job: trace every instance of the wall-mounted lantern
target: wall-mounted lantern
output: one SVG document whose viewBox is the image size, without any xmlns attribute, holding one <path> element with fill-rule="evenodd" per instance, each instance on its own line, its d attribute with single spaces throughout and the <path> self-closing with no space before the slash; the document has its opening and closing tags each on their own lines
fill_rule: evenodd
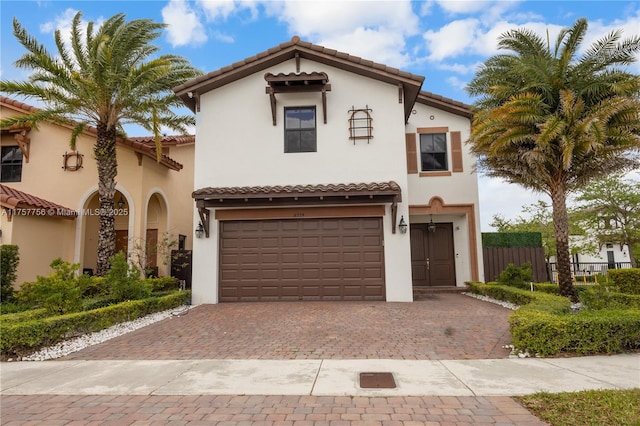
<svg viewBox="0 0 640 426">
<path fill-rule="evenodd" d="M 123 209 L 124 205 L 125 205 L 125 201 L 122 195 L 121 194 L 120 198 L 117 203 L 119 209 Z"/>
<path fill-rule="evenodd" d="M 401 234 L 405 234 L 407 231 L 408 226 L 404 219 L 402 215 L 399 223 L 398 226 L 398 228 Z"/>
<path fill-rule="evenodd" d="M 202 238 L 204 234 L 204 228 L 202 224 L 203 223 L 199 223 L 195 230 L 196 239 L 197 238 Z"/>
<path fill-rule="evenodd" d="M 430 217 L 430 221 L 428 225 L 428 231 L 431 233 L 435 233 L 436 231 L 436 225 L 433 221 L 432 218 L 432 214 Z"/>
</svg>

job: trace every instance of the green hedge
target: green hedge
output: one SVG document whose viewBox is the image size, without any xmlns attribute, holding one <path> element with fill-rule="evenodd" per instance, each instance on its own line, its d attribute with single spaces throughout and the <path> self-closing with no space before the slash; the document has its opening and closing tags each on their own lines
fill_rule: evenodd
<svg viewBox="0 0 640 426">
<path fill-rule="evenodd" d="M 527 289 L 513 286 L 507 286 L 494 283 L 490 283 L 486 284 L 477 282 L 468 282 L 467 285 L 472 293 L 483 295 L 499 300 L 503 300 L 521 306 L 528 305 L 534 302 L 539 302 L 535 304 L 552 306 L 555 312 L 569 312 L 571 307 L 571 303 L 569 299 L 546 292 L 544 290 L 549 290 L 549 285 L 534 284 L 534 290 L 532 293 L 527 285 Z M 535 291 L 536 288 L 543 289 L 539 291 Z"/>
<path fill-rule="evenodd" d="M 635 309 L 617 310 L 601 310 L 593 311 L 587 310 L 574 314 L 555 315 L 551 313 L 531 309 L 529 310 L 517 310 L 509 317 L 510 329 L 513 339 L 513 346 L 519 350 L 527 350 L 530 354 L 540 356 L 557 355 L 563 353 L 583 355 L 608 353 L 608 354 L 640 349 L 640 310 Z"/>
<path fill-rule="evenodd" d="M 521 306 L 510 317 L 510 331 L 513 338 L 513 346 L 519 351 L 541 356 L 558 355 L 563 353 L 584 355 L 588 354 L 617 353 L 640 349 L 640 309 L 633 308 L 637 302 L 634 296 L 617 293 L 608 293 L 604 300 L 589 292 L 596 292 L 596 288 L 580 290 L 581 297 L 591 297 L 602 304 L 599 310 L 585 302 L 588 308 L 576 313 L 571 313 L 571 301 L 567 298 L 538 291 L 525 290 L 513 287 L 494 284 L 467 283 L 471 292 L 514 303 Z"/>
<path fill-rule="evenodd" d="M 482 233 L 482 247 L 542 247 L 542 237 L 540 232 L 501 232 L 499 233 Z"/>
<path fill-rule="evenodd" d="M 153 313 L 177 307 L 187 302 L 190 297 L 190 291 L 181 291 L 164 297 L 130 301 L 98 309 L 64 315 L 3 324 L 0 336 L 0 353 L 4 358 L 24 356 L 41 348 L 53 345 L 66 339 L 107 328 L 116 324 L 132 320 Z"/>
<path fill-rule="evenodd" d="M 631 268 L 627 269 L 621 269 L 609 270 L 608 273 L 613 282 L 618 288 L 621 293 L 636 294 L 640 295 L 640 268 Z"/>
<path fill-rule="evenodd" d="M 593 285 L 585 288 L 578 292 L 579 297 L 581 302 L 590 309 L 594 310 L 603 309 L 624 309 L 629 308 L 640 309 L 640 295 L 634 294 L 629 294 L 617 292 L 617 288 L 604 285 Z"/>
</svg>

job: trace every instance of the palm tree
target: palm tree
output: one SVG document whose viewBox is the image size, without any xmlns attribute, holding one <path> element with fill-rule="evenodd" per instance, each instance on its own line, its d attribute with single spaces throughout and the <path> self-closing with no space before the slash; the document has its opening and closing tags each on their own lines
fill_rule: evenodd
<svg viewBox="0 0 640 426">
<path fill-rule="evenodd" d="M 23 28 L 14 17 L 13 34 L 28 51 L 14 64 L 18 67 L 33 70 L 27 82 L 0 80 L 0 91 L 41 100 L 45 107 L 27 115 L 0 120 L 1 127 L 17 124 L 28 124 L 35 127 L 39 122 L 48 121 L 72 126 L 70 145 L 74 150 L 77 137 L 90 125 L 96 127 L 97 137 L 93 150 L 97 165 L 99 182 L 100 226 L 97 254 L 97 275 L 104 275 L 109 268 L 109 259 L 115 251 L 115 238 L 113 209 L 117 170 L 116 137 L 124 134 L 123 125 L 135 123 L 154 133 L 158 158 L 161 154 L 160 144 L 161 126 L 184 133 L 195 120 L 192 116 L 177 115 L 171 108 L 184 106 L 170 89 L 201 74 L 184 59 L 174 55 L 156 55 L 159 49 L 150 43 L 160 35 L 164 25 L 143 19 L 126 22 L 124 14 L 118 14 L 108 19 L 94 31 L 94 22 L 88 22 L 84 36 L 81 26 L 81 12 L 73 18 L 70 45 L 66 45 L 59 30 L 54 33 L 58 56 L 53 55 Z"/>
<path fill-rule="evenodd" d="M 635 62 L 640 51 L 640 37 L 621 40 L 621 31 L 614 31 L 596 42 L 577 57 L 588 27 L 586 19 L 578 19 L 572 27 L 561 30 L 552 49 L 550 42 L 525 29 L 510 31 L 500 36 L 498 47 L 512 52 L 491 57 L 482 66 L 467 88 L 471 96 L 478 96 L 469 144 L 479 159 L 479 167 L 488 174 L 551 196 L 557 255 L 559 285 L 561 294 L 577 301 L 572 281 L 568 240 L 569 232 L 566 202 L 567 194 L 594 179 L 615 172 L 640 166 L 637 153 L 640 147 L 640 76 L 625 71 L 626 66 Z"/>
</svg>

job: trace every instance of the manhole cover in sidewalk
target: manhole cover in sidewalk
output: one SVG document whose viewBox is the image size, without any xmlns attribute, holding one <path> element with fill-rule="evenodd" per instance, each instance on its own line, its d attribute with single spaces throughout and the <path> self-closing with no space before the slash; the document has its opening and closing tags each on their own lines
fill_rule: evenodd
<svg viewBox="0 0 640 426">
<path fill-rule="evenodd" d="M 396 388 L 396 384 L 393 377 L 393 374 L 389 372 L 361 372 L 360 375 L 360 388 Z"/>
</svg>

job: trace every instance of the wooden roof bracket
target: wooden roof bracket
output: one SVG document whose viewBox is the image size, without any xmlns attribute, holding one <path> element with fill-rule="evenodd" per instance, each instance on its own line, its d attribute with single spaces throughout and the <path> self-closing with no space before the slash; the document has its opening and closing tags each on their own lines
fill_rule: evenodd
<svg viewBox="0 0 640 426">
<path fill-rule="evenodd" d="M 398 85 L 398 90 L 399 90 L 398 94 L 399 98 L 398 99 L 400 104 L 404 103 L 403 102 L 403 98 L 404 90 L 403 85 L 404 84 L 400 83 Z"/>
<path fill-rule="evenodd" d="M 296 69 L 296 73 L 300 73 L 300 56 L 299 52 L 296 52 L 295 55 Z"/>
<path fill-rule="evenodd" d="M 143 158 L 143 154 L 139 152 L 135 151 L 136 156 L 138 160 L 138 166 L 141 166 L 142 164 Z"/>
<path fill-rule="evenodd" d="M 265 92 L 269 95 L 270 99 L 270 103 L 272 115 L 272 120 L 273 126 L 276 126 L 277 122 L 276 121 L 276 101 L 275 92 L 273 88 L 271 87 L 267 87 Z"/>
<path fill-rule="evenodd" d="M 204 205 L 204 200 L 198 200 L 197 204 L 199 217 L 204 229 L 206 239 L 210 237 L 210 212 Z"/>
<path fill-rule="evenodd" d="M 322 90 L 322 98 L 323 112 L 324 124 L 327 124 L 327 110 L 326 91 L 326 85 L 323 85 Z"/>
<path fill-rule="evenodd" d="M 27 137 L 27 130 L 22 129 L 19 133 L 15 133 L 14 137 L 18 144 L 18 146 L 22 152 L 24 158 L 27 164 L 29 162 L 30 144 L 30 138 Z"/>
<path fill-rule="evenodd" d="M 392 231 L 392 235 L 396 233 L 397 209 L 397 200 L 395 196 L 393 202 L 392 200 L 391 209 L 391 217 L 392 223 L 391 227 Z"/>
</svg>

